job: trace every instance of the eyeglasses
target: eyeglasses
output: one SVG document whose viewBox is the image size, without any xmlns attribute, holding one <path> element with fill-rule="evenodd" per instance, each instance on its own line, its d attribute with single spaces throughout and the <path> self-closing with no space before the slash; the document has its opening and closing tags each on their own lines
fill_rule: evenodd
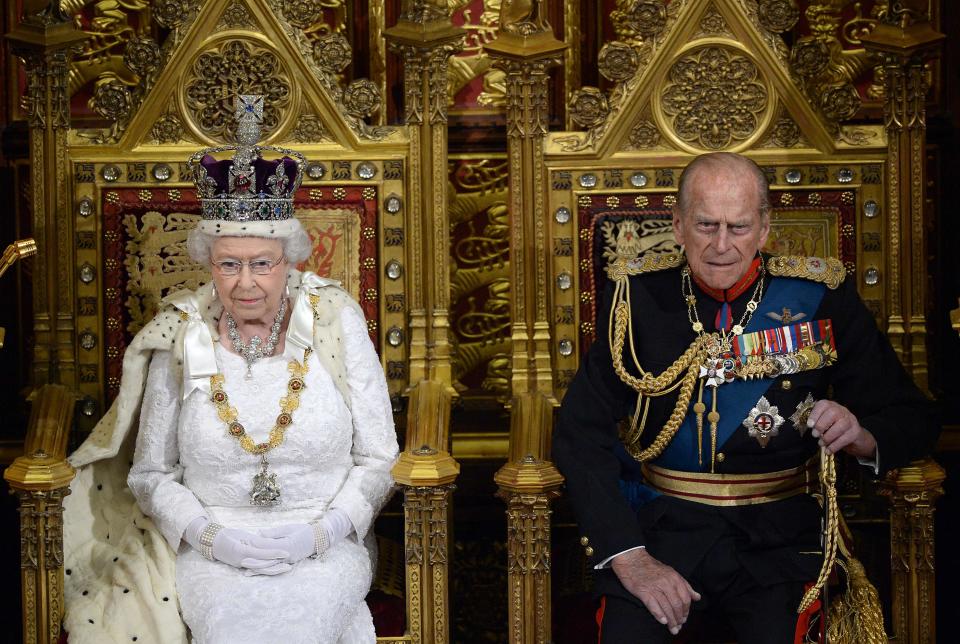
<svg viewBox="0 0 960 644">
<path fill-rule="evenodd" d="M 272 272 L 273 269 L 285 259 L 282 254 L 277 260 L 261 259 L 252 260 L 248 262 L 243 262 L 235 260 L 226 260 L 212 263 L 223 276 L 234 276 L 239 275 L 244 265 L 247 265 L 252 273 L 256 275 L 266 275 Z"/>
</svg>

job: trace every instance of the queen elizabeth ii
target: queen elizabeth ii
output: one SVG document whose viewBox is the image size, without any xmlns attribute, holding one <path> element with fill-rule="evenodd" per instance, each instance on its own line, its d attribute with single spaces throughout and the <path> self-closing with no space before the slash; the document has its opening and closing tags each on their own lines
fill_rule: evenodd
<svg viewBox="0 0 960 644">
<path fill-rule="evenodd" d="M 147 562 L 163 569 L 162 542 L 174 553 L 175 586 L 181 615 L 195 642 L 374 642 L 372 618 L 364 600 L 372 579 L 371 554 L 365 545 L 375 516 L 392 492 L 391 468 L 398 450 L 384 375 L 359 307 L 335 282 L 292 268 L 310 254 L 309 237 L 293 214 L 293 196 L 302 176 L 303 157 L 287 150 L 280 159 L 263 159 L 267 147 L 256 146 L 262 103 L 258 97 L 240 97 L 238 143 L 233 158 L 220 161 L 202 152 L 191 159 L 204 214 L 186 242 L 192 258 L 211 267 L 211 282 L 195 291 L 180 291 L 166 298 L 159 314 L 135 338 L 126 354 L 120 397 L 92 436 L 70 459 L 77 466 L 120 452 L 139 408 L 139 429 L 127 481 L 147 529 L 157 528 L 163 540 L 128 539 Z M 68 578 L 66 623 L 72 643 L 93 632 L 84 621 L 82 584 Z M 85 549 L 102 559 L 99 547 L 88 548 L 66 534 L 68 566 L 73 552 L 79 577 L 88 581 L 98 573 L 82 569 Z M 100 619 L 125 610 L 118 605 L 99 612 Z M 124 602 L 101 590 L 98 594 L 106 602 Z M 123 575 L 115 571 L 108 585 L 117 586 Z M 157 587 L 158 572 L 147 585 Z"/>
</svg>

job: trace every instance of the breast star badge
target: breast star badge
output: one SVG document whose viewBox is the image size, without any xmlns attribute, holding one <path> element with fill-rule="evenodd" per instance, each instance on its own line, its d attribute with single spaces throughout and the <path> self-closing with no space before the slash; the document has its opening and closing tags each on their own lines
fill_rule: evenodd
<svg viewBox="0 0 960 644">
<path fill-rule="evenodd" d="M 807 424 L 810 414 L 817 401 L 813 398 L 812 394 L 808 393 L 805 399 L 799 403 L 794 413 L 789 418 L 799 433 L 802 438 L 808 429 Z"/>
<path fill-rule="evenodd" d="M 770 404 L 768 400 L 762 396 L 755 407 L 751 411 L 743 422 L 743 426 L 748 430 L 748 434 L 757 440 L 762 448 L 766 447 L 771 437 L 777 436 L 780 428 L 784 421 L 783 417 L 779 415 L 777 407 Z"/>
</svg>

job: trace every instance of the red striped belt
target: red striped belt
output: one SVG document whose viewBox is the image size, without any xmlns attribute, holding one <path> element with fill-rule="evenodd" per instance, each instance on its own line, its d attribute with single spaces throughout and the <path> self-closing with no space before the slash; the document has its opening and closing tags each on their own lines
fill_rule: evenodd
<svg viewBox="0 0 960 644">
<path fill-rule="evenodd" d="M 813 458 L 805 464 L 795 468 L 774 472 L 754 474 L 725 474 L 676 471 L 645 463 L 642 468 L 647 485 L 663 494 L 699 503 L 718 506 L 734 506 L 767 503 L 806 493 L 811 493 L 818 488 L 818 458 Z"/>
</svg>

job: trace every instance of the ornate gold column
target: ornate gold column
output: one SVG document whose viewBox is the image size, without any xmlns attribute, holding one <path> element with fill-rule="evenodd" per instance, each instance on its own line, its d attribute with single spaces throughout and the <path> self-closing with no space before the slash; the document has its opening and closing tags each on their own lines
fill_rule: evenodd
<svg viewBox="0 0 960 644">
<path fill-rule="evenodd" d="M 424 380 L 414 386 L 409 399 L 406 446 L 393 470 L 393 476 L 404 489 L 406 592 L 408 628 L 412 644 L 443 644 L 449 641 L 450 622 L 449 605 L 449 558 L 450 532 L 448 528 L 448 507 L 460 467 L 447 451 L 451 397 L 443 383 Z"/>
<path fill-rule="evenodd" d="M 403 0 L 398 23 L 384 32 L 392 50 L 401 56 L 404 73 L 404 112 L 410 138 L 410 238 L 408 262 L 410 281 L 410 358 L 409 375 L 411 384 L 427 378 L 444 383 L 453 396 L 449 320 L 449 221 L 447 211 L 447 138 L 448 64 L 450 56 L 462 48 L 465 31 L 451 24 L 446 3 L 439 0 Z"/>
<path fill-rule="evenodd" d="M 925 315 L 926 297 L 926 242 L 924 233 L 925 155 L 926 134 L 925 105 L 929 86 L 925 62 L 936 55 L 944 35 L 936 31 L 930 23 L 927 0 L 906 0 L 892 5 L 872 33 L 862 37 L 863 46 L 879 57 L 885 73 L 885 125 L 888 137 L 887 181 L 887 229 L 888 241 L 887 282 L 889 309 L 887 333 L 897 353 L 921 388 L 928 389 L 927 328 Z"/>
<path fill-rule="evenodd" d="M 450 635 L 449 592 L 449 551 L 448 508 L 459 466 L 448 452 L 450 406 L 453 394 L 449 326 L 449 221 L 447 209 L 447 73 L 449 57 L 461 49 L 465 31 L 452 25 L 446 3 L 439 0 L 403 0 L 397 25 L 385 31 L 391 50 L 401 55 L 404 72 L 404 110 L 410 138 L 409 199 L 410 359 L 410 391 L 405 449 L 392 473 L 404 489 L 406 593 L 409 632 L 412 643 L 447 643 Z"/>
<path fill-rule="evenodd" d="M 936 644 L 935 559 L 934 504 L 943 493 L 941 485 L 945 477 L 945 470 L 931 459 L 924 459 L 892 473 L 880 486 L 880 493 L 891 498 L 891 555 L 893 606 L 893 633 L 895 641 L 913 644 Z"/>
<path fill-rule="evenodd" d="M 545 197 L 547 178 L 543 156 L 543 140 L 548 130 L 548 69 L 561 62 L 565 44 L 555 38 L 540 0 L 504 1 L 500 18 L 501 29 L 498 38 L 484 47 L 487 53 L 506 74 L 506 108 L 509 168 L 512 373 L 512 400 L 509 462 L 494 475 L 501 497 L 507 502 L 509 642 L 544 643 L 551 641 L 550 584 L 550 503 L 558 494 L 563 478 L 548 459 L 555 401 L 553 390 L 549 324 L 548 249 Z"/>
<path fill-rule="evenodd" d="M 20 505 L 21 565 L 21 586 L 23 621 L 23 643 L 28 644 L 56 644 L 59 640 L 63 610 L 63 545 L 62 500 L 70 492 L 69 485 L 75 471 L 64 461 L 67 439 L 72 423 L 75 396 L 63 385 L 44 385 L 35 395 L 24 452 L 4 473 L 4 477 L 19 499 Z"/>
<path fill-rule="evenodd" d="M 63 382 L 75 386 L 75 340 L 73 311 L 74 293 L 72 274 L 73 241 L 67 200 L 68 164 L 66 160 L 67 134 L 70 120 L 68 86 L 68 56 L 86 37 L 60 8 L 60 2 L 24 1 L 23 13 L 18 24 L 7 36 L 14 54 L 24 60 L 27 78 L 25 101 L 28 120 L 31 169 L 31 199 L 33 211 L 33 234 L 38 246 L 38 257 L 33 285 L 34 326 L 36 337 L 33 360 L 35 382 Z"/>
<path fill-rule="evenodd" d="M 548 644 L 551 640 L 551 501 L 558 496 L 563 477 L 548 459 L 554 402 L 542 393 L 533 392 L 514 396 L 512 412 L 509 461 L 495 475 L 499 495 L 507 504 L 508 590 L 508 641 L 514 644 Z"/>
</svg>

